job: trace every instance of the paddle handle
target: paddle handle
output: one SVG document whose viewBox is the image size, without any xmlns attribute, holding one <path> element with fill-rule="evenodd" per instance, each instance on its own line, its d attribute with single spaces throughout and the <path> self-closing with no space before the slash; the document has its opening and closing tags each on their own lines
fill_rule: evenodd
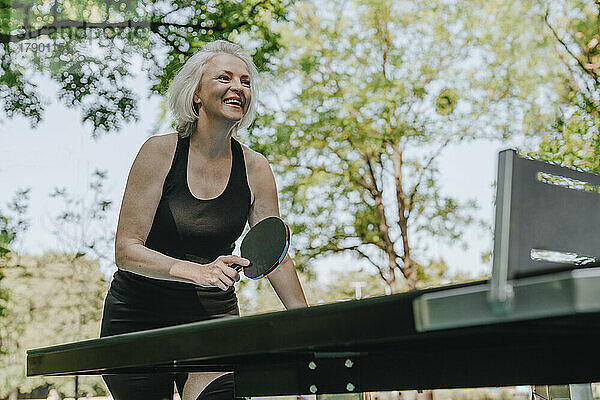
<svg viewBox="0 0 600 400">
<path fill-rule="evenodd" d="M 244 268 L 245 268 L 244 266 L 237 264 L 233 264 L 232 263 L 231 268 L 233 268 L 237 271 L 239 271 L 243 269 Z M 249 262 L 251 263 L 247 266 L 245 267 L 248 267 L 252 265 L 252 262 Z"/>
</svg>

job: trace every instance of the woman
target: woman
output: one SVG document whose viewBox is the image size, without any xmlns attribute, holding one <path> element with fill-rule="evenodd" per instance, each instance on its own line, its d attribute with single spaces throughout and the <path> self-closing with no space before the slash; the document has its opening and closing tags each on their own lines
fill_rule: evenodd
<svg viewBox="0 0 600 400">
<path fill-rule="evenodd" d="M 257 71 L 252 61 L 238 46 L 225 41 L 217 41 L 207 44 L 187 61 L 174 79 L 170 89 L 169 105 L 176 121 L 176 133 L 152 137 L 143 144 L 131 168 L 122 203 L 116 237 L 116 263 L 118 267 L 105 302 L 101 336 L 111 335 L 229 316 L 239 315 L 234 285 L 240 277 L 231 264 L 248 265 L 248 260 L 230 254 L 247 221 L 251 227 L 266 217 L 279 215 L 276 185 L 270 166 L 263 156 L 242 145 L 232 137 L 238 129 L 249 126 L 255 115 Z M 118 375 L 103 377 L 116 400 L 151 399 L 172 399 L 174 380 L 184 399 L 233 399 L 233 378 L 230 372 L 188 374 Z M 285 260 L 268 278 L 286 308 L 305 307 L 307 304 L 292 261 L 287 255 Z"/>
</svg>

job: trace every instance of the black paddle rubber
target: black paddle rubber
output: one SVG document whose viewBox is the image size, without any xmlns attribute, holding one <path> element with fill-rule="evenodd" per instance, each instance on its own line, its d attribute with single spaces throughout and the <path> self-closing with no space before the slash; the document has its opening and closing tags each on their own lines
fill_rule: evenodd
<svg viewBox="0 0 600 400">
<path fill-rule="evenodd" d="M 251 265 L 243 267 L 244 275 L 252 279 L 258 279 L 263 277 L 276 268 L 283 260 L 288 251 L 290 240 L 290 234 L 288 226 L 284 221 L 277 217 L 268 217 L 252 227 L 243 240 L 241 246 L 241 256 L 249 260 Z M 243 268 L 240 266 L 232 266 L 237 269 Z"/>
</svg>

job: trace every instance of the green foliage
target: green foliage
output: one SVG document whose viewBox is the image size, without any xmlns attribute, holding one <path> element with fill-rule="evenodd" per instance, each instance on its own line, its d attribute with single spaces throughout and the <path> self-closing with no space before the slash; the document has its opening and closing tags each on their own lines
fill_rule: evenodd
<svg viewBox="0 0 600 400">
<path fill-rule="evenodd" d="M 83 257 L 75 257 L 67 254 L 47 253 L 39 257 L 22 256 L 12 255 L 5 265 L 5 277 L 0 283 L 0 289 L 10 290 L 10 297 L 5 301 L 6 311 L 0 318 L 1 341 L 0 370 L 0 397 L 4 397 L 16 387 L 24 394 L 37 387 L 49 384 L 64 395 L 73 395 L 73 378 L 47 377 L 25 378 L 25 356 L 28 349 L 85 339 L 98 337 L 104 297 L 108 286 L 98 268 L 98 264 Z M 99 377 L 84 377 L 79 380 L 82 394 L 104 394 L 103 385 Z"/>
<path fill-rule="evenodd" d="M 361 298 L 380 296 L 386 293 L 385 283 L 375 274 L 363 271 L 346 271 L 331 282 L 321 282 L 306 273 L 300 272 L 299 277 L 308 302 L 311 306 L 355 299 L 357 292 L 356 286 L 360 287 Z M 285 310 L 283 306 L 266 279 L 256 281 L 242 280 L 238 285 L 238 297 L 241 315 L 252 315 Z"/>
<path fill-rule="evenodd" d="M 469 274 L 462 272 L 451 273 L 444 259 L 430 259 L 427 265 L 419 265 L 418 270 L 418 274 L 419 278 L 417 288 L 422 289 L 430 287 L 435 287 L 449 284 L 484 279 L 489 277 L 481 274 L 477 275 Z"/>
<path fill-rule="evenodd" d="M 8 205 L 8 213 L 0 211 L 0 357 L 5 356 L 12 357 L 10 350 L 10 346 L 7 347 L 6 332 L 14 328 L 11 319 L 12 311 L 11 313 L 12 306 L 15 302 L 15 298 L 9 288 L 5 286 L 7 273 L 10 273 L 9 259 L 15 254 L 11 252 L 11 247 L 14 243 L 17 236 L 26 230 L 28 226 L 28 222 L 25 215 L 28 207 L 28 198 L 29 190 L 19 190 Z M 0 386 L 2 383 L 2 379 L 0 379 Z"/>
<path fill-rule="evenodd" d="M 4 250 L 0 260 L 0 399 L 17 388 L 24 394 L 37 387 L 50 385 L 66 395 L 73 395 L 73 378 L 45 378 L 25 379 L 25 353 L 27 349 L 98 336 L 102 304 L 107 285 L 99 270 L 97 261 L 91 261 L 85 255 L 95 250 L 100 251 L 103 239 L 110 230 L 97 225 L 105 221 L 111 203 L 105 199 L 103 192 L 105 173 L 96 170 L 90 181 L 91 199 L 72 198 L 65 190 L 56 190 L 54 196 L 64 201 L 64 211 L 56 217 L 54 225 L 61 244 L 71 252 L 57 253 L 48 253 L 40 257 L 31 257 L 20 254 L 11 248 L 29 225 L 27 215 L 29 189 L 17 191 L 0 220 L 0 245 Z M 99 378 L 84 377 L 80 380 L 83 391 L 92 394 L 104 394 L 103 384 Z M 90 225 L 102 231 L 100 236 Z"/>
<path fill-rule="evenodd" d="M 600 103 L 597 99 L 600 94 L 600 5 L 591 1 L 565 0 L 561 5 L 566 14 L 549 11 L 549 16 L 545 19 L 547 29 L 552 32 L 554 41 L 561 55 L 564 65 L 561 77 L 562 84 L 561 97 L 562 105 L 551 128 L 540 143 L 536 151 L 530 152 L 530 156 L 557 163 L 565 166 L 574 167 L 600 174 Z"/>
<path fill-rule="evenodd" d="M 42 103 L 40 96 L 36 93 L 36 85 L 26 79 L 23 75 L 22 68 L 18 69 L 14 67 L 10 54 L 9 43 L 2 43 L 2 57 L 0 61 L 2 68 L 0 68 L 0 93 L 2 93 L 2 101 L 4 111 L 9 118 L 20 115 L 28 119 L 33 128 L 41 121 L 43 110 L 40 106 Z"/>
<path fill-rule="evenodd" d="M 299 273 L 300 280 L 310 306 L 371 297 L 381 296 L 389 293 L 389 289 L 375 268 L 368 270 L 354 270 L 338 271 L 333 280 L 326 282 L 318 280 L 303 271 Z M 237 293 L 242 315 L 250 315 L 285 310 L 272 288 L 265 279 L 255 281 L 243 280 L 238 284 Z M 431 260 L 426 266 L 418 265 L 419 281 L 417 285 L 418 289 L 478 279 L 484 279 L 484 276 L 474 276 L 463 273 L 451 273 L 443 259 Z M 408 286 L 404 283 L 401 290 L 409 290 Z"/>
<path fill-rule="evenodd" d="M 9 229 L 9 221 L 7 217 L 0 215 L 0 258 L 7 255 L 10 251 L 9 249 L 9 245 L 14 239 L 16 234 Z"/>
<path fill-rule="evenodd" d="M 544 25 L 544 16 L 549 4 L 556 4 L 556 14 L 562 14 L 560 2 L 523 1 L 519 0 L 466 2 L 473 8 L 473 18 L 465 19 L 464 31 L 473 32 L 474 38 L 473 61 L 481 67 L 467 78 L 470 82 L 475 83 L 485 90 L 494 92 L 496 100 L 488 104 L 481 104 L 481 119 L 490 125 L 482 131 L 491 136 L 495 136 L 499 133 L 506 139 L 516 134 L 539 137 L 540 133 L 546 131 L 552 123 L 559 100 L 560 76 L 563 66 L 555 50 L 556 44 L 552 35 Z M 461 90 L 461 96 L 466 94 Z"/>
<path fill-rule="evenodd" d="M 451 89 L 443 89 L 440 93 L 436 99 L 435 103 L 437 112 L 442 115 L 447 115 L 453 112 L 458 100 L 458 91 Z"/>
<path fill-rule="evenodd" d="M 355 219 L 354 228 L 357 237 L 364 243 L 373 243 L 380 247 L 384 246 L 381 239 L 381 233 L 379 227 L 379 221 L 376 210 L 372 207 L 357 211 L 354 215 Z"/>
<path fill-rule="evenodd" d="M 465 227 L 473 222 L 474 202 L 461 202 L 440 193 L 436 161 L 446 145 L 466 139 L 487 136 L 501 137 L 514 115 L 496 112 L 495 107 L 507 107 L 524 99 L 515 94 L 508 100 L 498 79 L 480 71 L 491 63 L 492 70 L 504 67 L 500 61 L 487 61 L 485 54 L 494 52 L 480 27 L 489 15 L 482 14 L 477 1 L 453 3 L 394 1 L 329 1 L 325 3 L 301 2 L 290 14 L 290 23 L 277 28 L 286 47 L 279 55 L 274 74 L 268 80 L 273 83 L 271 98 L 247 139 L 251 147 L 268 156 L 281 180 L 282 209 L 293 228 L 296 258 L 303 269 L 314 257 L 343 252 L 351 253 L 377 267 L 388 284 L 398 289 L 403 275 L 409 280 L 408 287 L 414 288 L 415 259 L 427 265 L 426 243 L 441 239 L 459 243 Z"/>
<path fill-rule="evenodd" d="M 0 215 L 0 285 L 5 277 L 5 273 L 4 272 L 6 260 L 10 252 L 9 245 L 14 239 L 16 234 L 10 229 L 8 218 Z M 0 328 L 2 331 L 4 324 L 3 319 L 6 315 L 7 311 L 7 305 L 9 298 L 9 292 L 0 286 Z M 3 354 L 2 341 L 0 338 L 0 355 Z"/>
<path fill-rule="evenodd" d="M 280 37 L 269 28 L 271 21 L 285 20 L 289 0 L 256 1 L 252 0 L 206 2 L 193 0 L 171 0 L 160 4 L 143 0 L 130 0 L 119 2 L 49 0 L 30 0 L 7 2 L 3 0 L 5 4 L 0 9 L 4 16 L 0 29 L 0 61 L 2 66 L 0 78 L 1 105 L 9 118 L 19 115 L 26 117 L 34 127 L 42 120 L 45 101 L 31 81 L 32 67 L 37 71 L 49 75 L 60 87 L 57 95 L 65 104 L 82 109 L 82 123 L 88 122 L 94 135 L 121 129 L 124 124 L 138 119 L 137 104 L 140 92 L 131 85 L 131 72 L 137 63 L 142 62 L 152 86 L 151 93 L 165 95 L 172 79 L 179 68 L 202 44 L 217 39 L 226 39 L 244 43 L 252 54 L 255 62 L 260 69 L 269 69 L 271 55 L 280 48 Z"/>
<path fill-rule="evenodd" d="M 546 135 L 541 142 L 537 150 L 528 154 L 531 156 L 566 166 L 579 168 L 590 172 L 594 172 L 600 174 L 600 136 L 598 133 L 598 125 L 592 122 L 583 111 L 574 114 L 565 121 L 558 119 L 555 127 L 555 131 Z"/>
</svg>

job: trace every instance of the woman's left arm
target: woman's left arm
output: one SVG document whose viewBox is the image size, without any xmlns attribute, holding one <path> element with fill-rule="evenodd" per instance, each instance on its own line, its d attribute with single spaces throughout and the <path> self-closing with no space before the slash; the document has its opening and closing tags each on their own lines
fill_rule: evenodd
<svg viewBox="0 0 600 400">
<path fill-rule="evenodd" d="M 279 217 L 279 212 L 276 183 L 272 171 L 268 162 L 265 157 L 251 150 L 247 154 L 252 156 L 251 166 L 248 170 L 248 179 L 253 197 L 248 218 L 250 227 L 264 219 L 271 216 L 275 216 Z M 307 302 L 303 290 L 299 281 L 293 260 L 287 254 L 283 262 L 272 272 L 267 276 L 275 291 L 285 307 L 288 309 L 307 307 Z"/>
</svg>

